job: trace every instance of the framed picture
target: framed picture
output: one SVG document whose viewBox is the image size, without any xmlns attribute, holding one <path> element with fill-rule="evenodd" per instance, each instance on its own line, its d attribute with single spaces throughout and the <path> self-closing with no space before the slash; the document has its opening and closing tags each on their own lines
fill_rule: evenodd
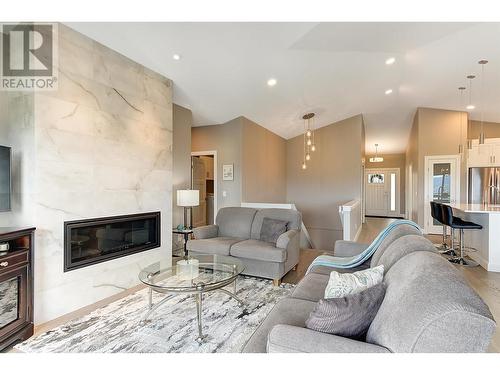
<svg viewBox="0 0 500 375">
<path fill-rule="evenodd" d="M 234 179 L 234 165 L 232 164 L 227 164 L 223 165 L 223 180 L 226 181 L 233 181 Z"/>
</svg>

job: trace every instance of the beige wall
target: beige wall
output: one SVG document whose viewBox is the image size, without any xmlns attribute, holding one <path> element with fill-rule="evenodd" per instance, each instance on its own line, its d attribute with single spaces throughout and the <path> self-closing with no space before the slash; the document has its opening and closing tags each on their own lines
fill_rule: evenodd
<svg viewBox="0 0 500 375">
<path fill-rule="evenodd" d="M 301 169 L 303 157 L 303 140 L 301 135 L 287 141 L 287 201 L 296 204 L 298 209 L 302 212 L 304 222 L 316 247 L 321 249 L 332 250 L 335 240 L 342 239 L 342 227 L 338 210 L 339 205 L 353 199 L 360 199 L 362 195 L 362 175 L 363 125 L 362 116 L 359 115 L 318 129 L 315 136 L 318 150 L 314 152 L 306 170 Z"/>
<path fill-rule="evenodd" d="M 500 123 L 490 122 L 485 121 L 483 124 L 485 136 L 487 138 L 500 138 Z M 481 126 L 481 122 L 479 121 L 472 120 L 470 123 L 469 133 L 469 137 L 473 139 L 478 139 L 479 137 Z"/>
<path fill-rule="evenodd" d="M 418 117 L 418 109 L 414 116 L 412 127 L 409 138 L 405 157 L 406 169 L 405 175 L 406 177 L 406 209 L 408 219 L 418 222 L 418 207 L 416 203 L 418 198 L 418 174 L 419 170 L 418 157 L 418 134 L 419 124 Z"/>
<path fill-rule="evenodd" d="M 177 206 L 177 196 L 176 191 L 178 190 L 190 188 L 191 184 L 191 138 L 192 112 L 188 109 L 173 103 L 173 148 L 172 152 L 173 168 L 173 176 L 172 180 L 173 184 L 172 191 L 172 223 L 174 227 L 183 223 L 183 208 Z M 173 251 L 177 251 L 183 248 L 183 241 L 181 236 L 173 236 L 172 241 Z"/>
<path fill-rule="evenodd" d="M 249 202 L 282 203 L 286 202 L 286 140 L 270 131 L 243 117 L 242 169 L 242 202 Z"/>
<path fill-rule="evenodd" d="M 242 143 L 243 121 L 243 117 L 239 117 L 224 124 L 192 128 L 192 151 L 217 151 L 217 187 L 218 191 L 217 204 L 219 209 L 223 207 L 234 206 L 240 206 L 242 199 L 242 189 L 241 185 L 242 177 Z M 222 181 L 222 166 L 225 164 L 234 164 L 234 181 Z M 226 192 L 226 197 L 222 196 L 224 191 Z"/>
<path fill-rule="evenodd" d="M 417 177 L 416 191 L 414 193 L 414 199 L 412 204 L 417 211 L 416 219 L 419 225 L 424 226 L 424 210 L 425 156 L 446 155 L 458 155 L 458 147 L 460 143 L 465 144 L 467 129 L 467 114 L 464 112 L 430 108 L 418 108 L 416 118 L 417 125 L 414 123 L 408 147 L 407 156 L 407 165 L 411 164 L 415 167 L 415 151 L 416 157 L 417 171 L 413 170 L 413 174 Z M 466 178 L 465 163 L 461 162 L 461 200 L 465 202 L 466 192 Z M 460 115 L 462 115 L 462 129 L 460 126 Z"/>
<path fill-rule="evenodd" d="M 225 124 L 192 128 L 192 151 L 209 151 L 216 150 L 218 155 L 218 179 L 217 183 L 218 189 L 218 208 L 230 206 L 240 206 L 242 202 L 284 203 L 286 199 L 286 140 L 244 117 L 239 117 Z M 222 164 L 234 164 L 234 181 L 222 181 Z M 223 197 L 224 190 L 227 196 Z"/>
<path fill-rule="evenodd" d="M 366 158 L 365 169 L 389 168 L 399 168 L 400 172 L 400 213 L 404 215 L 406 211 L 405 210 L 405 203 L 406 181 L 406 154 L 378 154 L 384 158 L 384 161 L 379 163 L 370 163 L 369 158 L 376 155 L 367 155 Z"/>
</svg>

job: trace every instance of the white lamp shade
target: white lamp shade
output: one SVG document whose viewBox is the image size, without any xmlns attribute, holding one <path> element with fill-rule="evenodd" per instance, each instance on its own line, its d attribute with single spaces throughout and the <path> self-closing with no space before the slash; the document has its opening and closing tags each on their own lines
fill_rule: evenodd
<svg viewBox="0 0 500 375">
<path fill-rule="evenodd" d="M 177 205 L 181 207 L 189 207 L 198 206 L 199 204 L 199 190 L 177 190 Z"/>
</svg>

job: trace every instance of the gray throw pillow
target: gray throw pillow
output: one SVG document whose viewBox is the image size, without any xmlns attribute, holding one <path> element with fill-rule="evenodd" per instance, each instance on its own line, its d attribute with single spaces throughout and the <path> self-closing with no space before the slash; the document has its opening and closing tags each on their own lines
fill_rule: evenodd
<svg viewBox="0 0 500 375">
<path fill-rule="evenodd" d="M 260 240 L 263 241 L 272 243 L 276 244 L 277 240 L 279 236 L 287 231 L 288 221 L 273 219 L 265 217 L 263 220 L 260 235 Z"/>
<path fill-rule="evenodd" d="M 386 287 L 385 283 L 381 283 L 355 294 L 351 294 L 341 298 L 321 299 L 316 305 L 306 322 L 306 327 L 313 330 L 345 337 L 355 338 L 359 338 L 364 336 L 376 315 L 384 299 Z"/>
</svg>

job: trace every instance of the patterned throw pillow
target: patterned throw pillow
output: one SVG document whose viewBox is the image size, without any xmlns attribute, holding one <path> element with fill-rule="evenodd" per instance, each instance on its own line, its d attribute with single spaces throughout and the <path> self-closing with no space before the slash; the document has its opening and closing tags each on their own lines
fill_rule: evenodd
<svg viewBox="0 0 500 375">
<path fill-rule="evenodd" d="M 265 217 L 263 220 L 260 235 L 260 240 L 263 241 L 276 244 L 277 240 L 279 236 L 287 231 L 288 221 L 273 219 Z"/>
<path fill-rule="evenodd" d="M 318 302 L 306 321 L 307 328 L 321 332 L 328 333 L 351 338 L 361 338 L 366 334 L 382 303 L 385 295 L 385 283 L 380 283 L 375 286 L 355 294 L 348 295 L 342 298 L 337 298 L 323 299 Z"/>
<path fill-rule="evenodd" d="M 372 268 L 352 273 L 340 273 L 336 271 L 331 272 L 328 284 L 325 290 L 324 299 L 332 298 L 341 298 L 346 296 L 346 295 L 358 293 L 382 282 L 384 273 L 384 265 L 379 265 L 379 266 Z"/>
</svg>

